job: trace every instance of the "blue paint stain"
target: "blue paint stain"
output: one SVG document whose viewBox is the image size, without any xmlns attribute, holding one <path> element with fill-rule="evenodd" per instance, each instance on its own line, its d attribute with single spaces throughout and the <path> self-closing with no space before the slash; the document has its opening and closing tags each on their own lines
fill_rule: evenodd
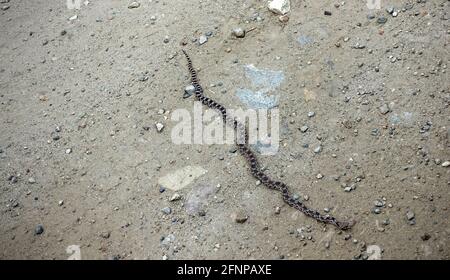
<svg viewBox="0 0 450 280">
<path fill-rule="evenodd" d="M 254 65 L 245 65 L 244 70 L 245 75 L 250 81 L 253 89 L 241 88 L 237 88 L 236 94 L 239 98 L 247 107 L 255 109 L 270 109 L 278 106 L 279 102 L 279 95 L 280 94 L 276 93 L 272 95 L 268 93 L 274 90 L 280 86 L 285 77 L 283 71 L 277 71 L 261 69 L 257 69 Z"/>
<path fill-rule="evenodd" d="M 305 46 L 314 42 L 313 38 L 310 37 L 305 35 L 300 35 L 297 39 L 297 40 L 300 44 L 301 46 Z"/>
</svg>

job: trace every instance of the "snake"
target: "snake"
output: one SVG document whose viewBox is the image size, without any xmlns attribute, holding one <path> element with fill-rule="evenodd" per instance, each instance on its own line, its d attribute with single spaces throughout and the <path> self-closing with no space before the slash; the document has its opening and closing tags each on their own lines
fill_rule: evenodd
<svg viewBox="0 0 450 280">
<path fill-rule="evenodd" d="M 248 141 L 248 136 L 246 126 L 241 122 L 235 118 L 229 115 L 226 108 L 214 100 L 204 95 L 204 91 L 199 81 L 197 73 L 193 66 L 191 58 L 183 48 L 182 51 L 187 61 L 187 65 L 190 75 L 191 83 L 194 88 L 195 98 L 204 105 L 219 112 L 226 124 L 231 125 L 237 132 L 239 138 L 235 141 L 240 154 L 244 157 L 248 164 L 252 175 L 255 179 L 259 180 L 260 183 L 270 189 L 275 190 L 281 193 L 283 201 L 288 205 L 299 211 L 308 217 L 310 217 L 321 223 L 334 225 L 336 227 L 341 230 L 350 230 L 356 222 L 353 220 L 347 221 L 339 220 L 328 214 L 323 214 L 318 211 L 308 207 L 291 193 L 288 186 L 282 182 L 274 180 L 265 174 L 259 163 L 257 158 L 249 146 Z"/>
</svg>

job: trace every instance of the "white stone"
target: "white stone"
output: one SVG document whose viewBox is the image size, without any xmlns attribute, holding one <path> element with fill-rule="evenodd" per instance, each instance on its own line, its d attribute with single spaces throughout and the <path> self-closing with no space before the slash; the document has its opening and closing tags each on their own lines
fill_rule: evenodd
<svg viewBox="0 0 450 280">
<path fill-rule="evenodd" d="M 268 5 L 269 10 L 275 13 L 280 15 L 284 15 L 290 11 L 290 1 L 288 0 L 272 0 L 274 1 L 270 1 Z"/>
<path fill-rule="evenodd" d="M 162 132 L 163 128 L 164 130 L 164 125 L 161 123 L 156 123 L 156 128 L 158 132 Z"/>
<path fill-rule="evenodd" d="M 168 200 L 172 202 L 175 201 L 179 200 L 181 199 L 181 195 L 177 193 L 172 194 L 174 195 Z"/>
<path fill-rule="evenodd" d="M 446 161 L 442 163 L 442 167 L 446 167 L 450 166 L 450 161 Z"/>
</svg>

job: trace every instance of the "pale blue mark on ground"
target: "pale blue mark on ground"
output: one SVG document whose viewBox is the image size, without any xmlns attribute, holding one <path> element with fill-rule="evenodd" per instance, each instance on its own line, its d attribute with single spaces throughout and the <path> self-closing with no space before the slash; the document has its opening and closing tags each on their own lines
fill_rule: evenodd
<svg viewBox="0 0 450 280">
<path fill-rule="evenodd" d="M 282 71 L 277 71 L 261 69 L 257 69 L 254 65 L 251 64 L 244 67 L 246 77 L 252 82 L 253 86 L 258 87 L 263 87 L 269 89 L 273 89 L 279 86 L 284 79 L 284 75 Z"/>
<path fill-rule="evenodd" d="M 262 69 L 258 69 L 253 65 L 245 65 L 244 70 L 245 75 L 250 81 L 253 89 L 241 88 L 237 88 L 236 94 L 240 100 L 250 108 L 257 109 L 270 109 L 278 106 L 279 100 L 279 94 L 274 94 L 272 95 L 268 93 L 274 90 L 280 86 L 285 77 L 284 73 L 281 71 L 277 71 Z"/>
<path fill-rule="evenodd" d="M 297 40 L 300 44 L 301 46 L 305 46 L 314 42 L 313 38 L 306 35 L 300 35 L 297 39 Z"/>
<path fill-rule="evenodd" d="M 413 114 L 410 112 L 404 112 L 400 114 L 392 114 L 389 118 L 391 124 L 402 125 L 407 125 L 405 126 L 412 125 L 413 119 Z"/>
<path fill-rule="evenodd" d="M 247 107 L 249 107 L 255 109 L 269 109 L 273 108 L 277 106 L 279 102 L 279 97 L 277 96 L 271 95 L 267 95 L 264 93 L 260 91 L 253 92 L 252 90 L 246 89 L 237 89 L 237 93 L 236 94 L 245 105 L 246 103 Z"/>
</svg>

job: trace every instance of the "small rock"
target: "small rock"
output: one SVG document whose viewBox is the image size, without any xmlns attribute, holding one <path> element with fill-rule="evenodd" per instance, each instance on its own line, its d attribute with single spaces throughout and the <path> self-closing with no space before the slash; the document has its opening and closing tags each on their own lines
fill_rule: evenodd
<svg viewBox="0 0 450 280">
<path fill-rule="evenodd" d="M 290 10 L 290 1 L 288 0 L 273 0 L 268 3 L 268 9 L 274 13 L 281 15 L 283 15 L 289 12 Z"/>
<path fill-rule="evenodd" d="M 2 10 L 5 11 L 9 9 L 11 7 L 8 5 L 4 5 L 3 7 L 2 5 Z"/>
<path fill-rule="evenodd" d="M 183 98 L 185 98 L 185 99 L 190 97 L 191 96 L 195 93 L 195 87 L 193 85 L 189 85 L 185 87 Z"/>
<path fill-rule="evenodd" d="M 310 117 L 310 118 L 315 116 L 315 112 L 311 111 L 312 112 L 308 112 L 308 117 Z"/>
<path fill-rule="evenodd" d="M 332 14 L 330 11 L 324 11 L 324 15 L 329 16 L 333 15 Z"/>
<path fill-rule="evenodd" d="M 394 11 L 394 7 L 392 6 L 390 6 L 386 8 L 386 12 L 389 14 L 392 14 Z"/>
<path fill-rule="evenodd" d="M 132 9 L 140 7 L 140 3 L 135 1 L 133 2 L 131 2 L 128 6 L 129 9 Z"/>
<path fill-rule="evenodd" d="M 309 128 L 309 127 L 305 125 L 306 126 L 302 126 L 300 129 L 301 132 L 305 133 Z"/>
<path fill-rule="evenodd" d="M 245 31 L 244 29 L 240 27 L 235 27 L 237 28 L 234 28 L 232 32 L 235 37 L 240 38 L 244 38 L 245 36 Z"/>
<path fill-rule="evenodd" d="M 238 211 L 233 214 L 234 221 L 237 223 L 241 223 L 241 224 L 247 221 L 248 217 L 243 211 Z"/>
<path fill-rule="evenodd" d="M 172 202 L 175 201 L 180 200 L 182 196 L 180 194 L 176 193 L 172 194 L 174 195 L 168 200 Z"/>
<path fill-rule="evenodd" d="M 407 219 L 410 221 L 414 219 L 415 217 L 415 213 L 411 211 L 408 211 L 406 214 Z"/>
<path fill-rule="evenodd" d="M 161 123 L 156 123 L 156 125 L 155 125 L 158 132 L 162 132 L 164 128 L 164 125 Z"/>
<path fill-rule="evenodd" d="M 208 40 L 208 39 L 205 35 L 201 35 L 199 39 L 199 44 L 201 45 L 207 42 Z"/>
<path fill-rule="evenodd" d="M 281 209 L 278 205 L 275 209 L 275 214 L 280 214 L 281 210 Z"/>
<path fill-rule="evenodd" d="M 322 147 L 321 146 L 317 146 L 314 150 L 314 153 L 318 154 L 319 153 L 322 151 Z"/>
<path fill-rule="evenodd" d="M 381 16 L 377 19 L 377 23 L 380 24 L 385 24 L 387 22 L 387 18 L 382 16 Z"/>
<path fill-rule="evenodd" d="M 165 214 L 168 215 L 172 213 L 172 209 L 170 207 L 166 207 L 160 210 Z"/>
<path fill-rule="evenodd" d="M 28 180 L 29 185 L 30 184 L 32 184 L 36 183 L 35 179 L 32 177 L 31 176 Z"/>
<path fill-rule="evenodd" d="M 444 167 L 449 167 L 450 165 L 450 161 L 446 161 L 444 162 L 443 162 L 441 166 Z"/>
<path fill-rule="evenodd" d="M 69 21 L 73 21 L 77 19 L 78 17 L 79 16 L 75 15 L 71 17 L 70 16 Z"/>
<path fill-rule="evenodd" d="M 64 204 L 64 200 L 60 200 L 59 202 L 58 200 L 58 205 L 61 206 Z"/>
<path fill-rule="evenodd" d="M 387 114 L 390 110 L 390 109 L 387 104 L 383 104 L 380 108 L 379 106 L 380 113 L 384 115 L 385 114 Z"/>
<path fill-rule="evenodd" d="M 43 226 L 39 224 L 39 225 L 36 226 L 34 231 L 35 235 L 39 235 L 43 233 L 44 232 L 44 228 Z"/>
<path fill-rule="evenodd" d="M 105 238 L 103 239 L 108 239 L 110 236 L 110 232 L 102 232 L 100 235 L 100 237 Z"/>
</svg>

